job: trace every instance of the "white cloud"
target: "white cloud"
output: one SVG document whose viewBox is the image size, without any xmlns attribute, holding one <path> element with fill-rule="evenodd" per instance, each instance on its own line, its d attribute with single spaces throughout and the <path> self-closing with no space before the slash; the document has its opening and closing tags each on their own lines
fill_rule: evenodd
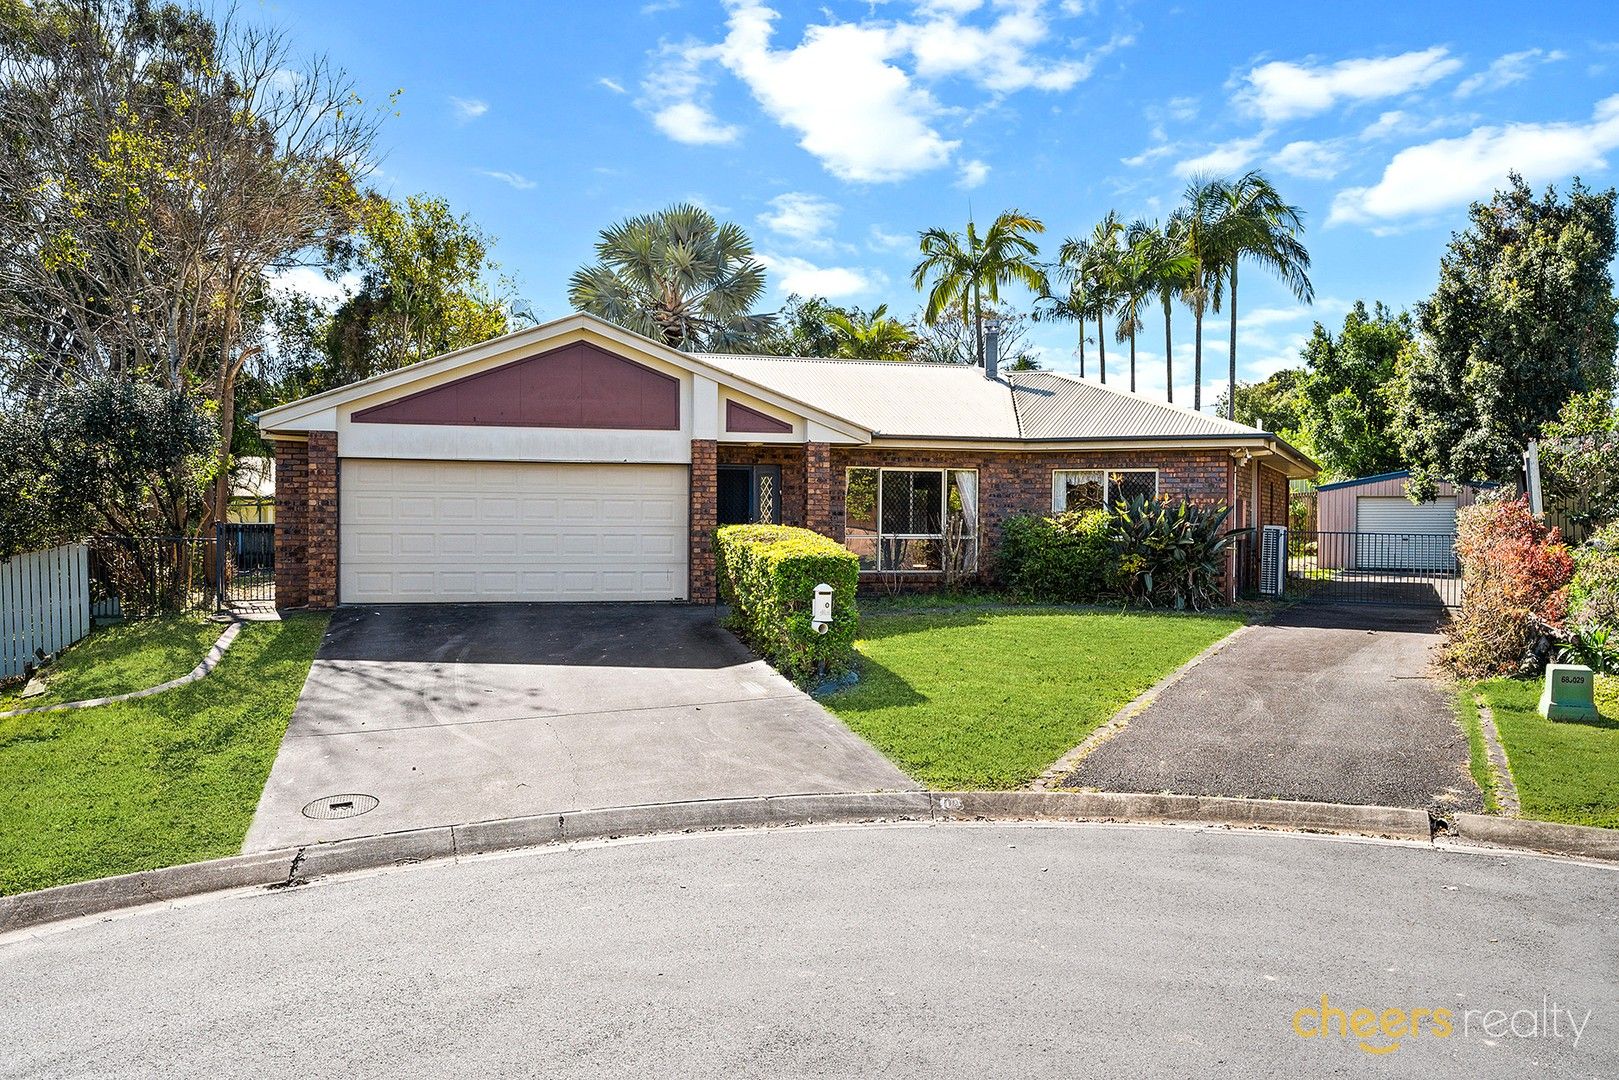
<svg viewBox="0 0 1619 1080">
<path fill-rule="evenodd" d="M 1455 114 L 1420 117 L 1402 109 L 1382 112 L 1378 118 L 1360 131 L 1358 137 L 1363 141 L 1375 141 L 1396 137 L 1406 137 L 1427 133 L 1447 127 L 1458 127 L 1477 122 L 1481 118 L 1476 114 Z"/>
<path fill-rule="evenodd" d="M 1177 162 L 1172 169 L 1175 175 L 1183 178 L 1204 174 L 1225 174 L 1243 169 L 1257 157 L 1266 137 L 1261 134 L 1248 138 L 1231 140 L 1197 156 Z"/>
<path fill-rule="evenodd" d="M 1349 59 L 1327 65 L 1274 61 L 1254 67 L 1245 77 L 1246 87 L 1236 95 L 1239 103 L 1270 123 L 1323 113 L 1340 102 L 1362 102 L 1399 95 L 1426 87 L 1461 68 L 1461 62 L 1450 56 L 1446 48 L 1439 46 L 1394 56 Z"/>
<path fill-rule="evenodd" d="M 1438 211 L 1486 196 L 1505 182 L 1508 170 L 1517 170 L 1532 184 L 1554 181 L 1581 170 L 1606 168 L 1605 154 L 1619 147 L 1619 94 L 1598 102 L 1589 123 L 1550 122 L 1478 127 L 1462 137 L 1444 139 L 1404 149 L 1393 157 L 1375 186 L 1344 189 L 1335 197 L 1328 222 L 1376 223 Z"/>
<path fill-rule="evenodd" d="M 936 4 L 922 9 L 923 21 L 897 24 L 896 31 L 915 59 L 915 75 L 927 79 L 961 75 L 995 92 L 1008 93 L 1029 88 L 1064 92 L 1090 76 L 1096 64 L 1108 54 L 1131 43 L 1131 37 L 1119 36 L 1081 56 L 1052 60 L 1039 57 L 1035 51 L 1051 36 L 1051 27 L 1039 0 L 1013 0 L 999 4 L 1000 15 L 984 27 L 961 22 L 959 17 L 978 7 L 975 3 L 965 10 L 943 10 Z"/>
<path fill-rule="evenodd" d="M 868 246 L 875 250 L 884 251 L 893 251 L 916 244 L 916 239 L 912 234 L 886 232 L 879 225 L 870 225 Z"/>
<path fill-rule="evenodd" d="M 820 242 L 833 226 L 841 209 L 838 205 L 822 197 L 798 192 L 790 192 L 776 196 L 768 202 L 772 210 L 760 215 L 758 220 L 774 232 L 805 242 Z"/>
<path fill-rule="evenodd" d="M 1120 159 L 1121 164 L 1134 168 L 1144 165 L 1175 152 L 1177 148 L 1174 144 L 1165 142 L 1150 146 L 1139 153 L 1130 157 Z"/>
<path fill-rule="evenodd" d="M 682 0 L 654 0 L 643 5 L 640 10 L 641 15 L 652 15 L 680 8 Z"/>
<path fill-rule="evenodd" d="M 455 96 L 449 98 L 457 120 L 462 123 L 466 123 L 481 117 L 488 112 L 489 106 L 486 102 L 479 99 L 468 99 Z"/>
<path fill-rule="evenodd" d="M 536 182 L 516 172 L 500 170 L 478 170 L 482 175 L 508 185 L 515 189 L 522 190 L 532 189 L 536 186 Z"/>
<path fill-rule="evenodd" d="M 928 89 L 931 82 L 959 78 L 998 95 L 1029 89 L 1061 92 L 1087 77 L 1102 57 L 1131 43 L 1123 34 L 1081 54 L 1055 32 L 1054 19 L 1071 11 L 1053 11 L 1047 0 L 922 0 L 911 18 L 841 21 L 823 9 L 820 22 L 807 26 L 796 43 L 777 43 L 775 32 L 781 11 L 766 0 L 726 0 L 726 35 L 716 43 L 665 44 L 654 54 L 640 104 L 664 133 L 685 142 L 713 143 L 734 141 L 739 129 L 715 116 L 710 102 L 713 76 L 721 68 L 739 80 L 770 119 L 797 134 L 800 146 L 840 179 L 865 183 L 896 181 L 950 164 L 961 144 L 940 131 L 945 119 L 960 121 L 964 109 L 945 109 Z M 969 161 L 959 166 L 969 174 L 977 167 Z"/>
<path fill-rule="evenodd" d="M 846 267 L 822 267 L 802 258 L 760 252 L 759 259 L 775 276 L 777 291 L 782 295 L 820 296 L 832 300 L 851 297 L 870 291 L 876 283 L 861 269 Z"/>
<path fill-rule="evenodd" d="M 1199 111 L 1200 103 L 1196 97 L 1183 96 L 1170 99 L 1166 106 L 1166 111 L 1170 117 L 1178 121 L 1185 122 L 1195 119 Z"/>
<path fill-rule="evenodd" d="M 955 186 L 964 190 L 972 190 L 982 185 L 987 178 L 991 170 L 990 166 L 982 160 L 973 159 L 959 163 L 958 179 Z"/>
<path fill-rule="evenodd" d="M 737 126 L 721 121 L 711 110 L 709 104 L 709 82 L 702 68 L 714 55 L 714 48 L 695 41 L 665 43 L 654 55 L 649 72 L 642 84 L 642 95 L 636 103 L 649 113 L 656 127 L 668 137 L 678 142 L 694 145 L 719 145 L 733 143 L 741 133 Z"/>
<path fill-rule="evenodd" d="M 601 86 L 616 94 L 626 94 L 627 90 L 623 85 L 611 78 L 605 77 L 599 77 L 597 83 Z"/>
<path fill-rule="evenodd" d="M 344 300 L 360 286 L 359 275 L 347 274 L 334 281 L 317 268 L 308 266 L 295 266 L 271 272 L 268 276 L 268 286 L 272 291 L 307 295 L 329 305 L 334 305 Z"/>
<path fill-rule="evenodd" d="M 722 64 L 746 84 L 763 109 L 779 123 L 800 133 L 800 146 L 819 159 L 832 174 L 846 180 L 870 182 L 894 181 L 944 165 L 959 144 L 943 137 L 929 122 L 939 109 L 933 98 L 890 60 L 898 50 L 893 29 L 877 24 L 843 24 L 808 27 L 800 44 L 788 50 L 770 47 L 777 12 L 752 0 L 732 0 L 726 39 L 716 48 Z"/>
<path fill-rule="evenodd" d="M 1270 164 L 1283 174 L 1312 179 L 1329 179 L 1341 172 L 1344 166 L 1344 155 L 1340 145 L 1335 141 L 1314 141 L 1302 140 L 1288 143 L 1270 158 Z"/>
<path fill-rule="evenodd" d="M 1493 91 L 1528 79 L 1537 65 L 1566 59 L 1566 54 L 1560 51 L 1548 51 L 1538 48 L 1533 48 L 1503 55 L 1491 63 L 1488 68 L 1464 79 L 1456 86 L 1455 93 L 1456 98 L 1465 98 L 1483 91 Z"/>
</svg>

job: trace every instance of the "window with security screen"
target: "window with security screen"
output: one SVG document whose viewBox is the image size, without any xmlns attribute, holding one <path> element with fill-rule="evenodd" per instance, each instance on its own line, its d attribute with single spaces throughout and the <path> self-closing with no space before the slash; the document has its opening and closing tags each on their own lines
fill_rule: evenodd
<svg viewBox="0 0 1619 1080">
<path fill-rule="evenodd" d="M 978 471 L 850 468 L 846 473 L 845 545 L 859 557 L 861 571 L 909 572 L 971 572 L 977 569 Z"/>
</svg>

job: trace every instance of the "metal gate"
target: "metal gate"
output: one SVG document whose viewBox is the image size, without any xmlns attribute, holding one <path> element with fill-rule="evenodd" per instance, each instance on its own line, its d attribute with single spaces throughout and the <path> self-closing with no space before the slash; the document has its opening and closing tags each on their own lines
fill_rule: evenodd
<svg viewBox="0 0 1619 1080">
<path fill-rule="evenodd" d="M 1456 607 L 1461 603 L 1462 582 L 1453 533 L 1289 531 L 1286 591 L 1315 600 L 1337 603 L 1378 604 L 1411 607 Z"/>
<path fill-rule="evenodd" d="M 274 524 L 221 523 L 217 526 L 216 575 L 219 606 L 223 608 L 236 604 L 256 604 L 273 603 L 275 598 Z"/>
</svg>

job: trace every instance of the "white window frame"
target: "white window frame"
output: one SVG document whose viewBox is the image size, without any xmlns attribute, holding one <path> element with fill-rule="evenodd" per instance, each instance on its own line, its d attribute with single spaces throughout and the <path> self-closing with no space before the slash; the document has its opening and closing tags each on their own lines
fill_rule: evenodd
<svg viewBox="0 0 1619 1080">
<path fill-rule="evenodd" d="M 1054 468 L 1051 472 L 1051 505 L 1053 514 L 1065 512 L 1066 506 L 1059 508 L 1056 503 L 1059 490 L 1058 481 L 1060 475 L 1078 473 L 1101 473 L 1102 479 L 1104 508 L 1111 507 L 1113 500 L 1111 475 L 1115 473 L 1151 473 L 1153 477 L 1153 494 L 1156 499 L 1161 490 L 1161 476 L 1158 468 L 1111 467 L 1084 467 L 1082 468 Z"/>
<path fill-rule="evenodd" d="M 978 468 L 846 466 L 845 474 L 844 545 L 849 543 L 847 500 L 850 474 L 854 471 L 875 471 L 879 474 L 875 510 L 875 530 L 872 538 L 876 539 L 879 567 L 859 570 L 861 574 L 944 574 L 944 570 L 913 569 L 901 570 L 884 570 L 880 567 L 882 547 L 885 540 L 934 540 L 943 545 L 946 534 L 943 530 L 948 518 L 948 507 L 951 473 L 972 473 L 975 478 L 974 484 L 977 495 L 977 511 L 972 521 L 973 558 L 971 566 L 964 569 L 964 573 L 976 573 L 978 569 L 983 495 Z M 885 533 L 882 528 L 883 475 L 890 472 L 901 473 L 941 473 L 941 532 L 937 534 Z"/>
</svg>

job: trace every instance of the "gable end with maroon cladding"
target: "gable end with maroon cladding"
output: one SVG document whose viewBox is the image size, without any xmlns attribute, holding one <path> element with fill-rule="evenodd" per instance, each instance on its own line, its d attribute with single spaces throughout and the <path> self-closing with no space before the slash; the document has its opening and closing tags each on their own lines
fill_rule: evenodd
<svg viewBox="0 0 1619 1080">
<path fill-rule="evenodd" d="M 792 424 L 769 415 L 733 400 L 726 400 L 726 428 L 727 432 L 790 434 L 793 430 Z"/>
<path fill-rule="evenodd" d="M 675 378 L 585 342 L 578 342 L 354 412 L 353 422 L 368 423 L 674 431 L 680 428 L 680 383 Z"/>
</svg>

